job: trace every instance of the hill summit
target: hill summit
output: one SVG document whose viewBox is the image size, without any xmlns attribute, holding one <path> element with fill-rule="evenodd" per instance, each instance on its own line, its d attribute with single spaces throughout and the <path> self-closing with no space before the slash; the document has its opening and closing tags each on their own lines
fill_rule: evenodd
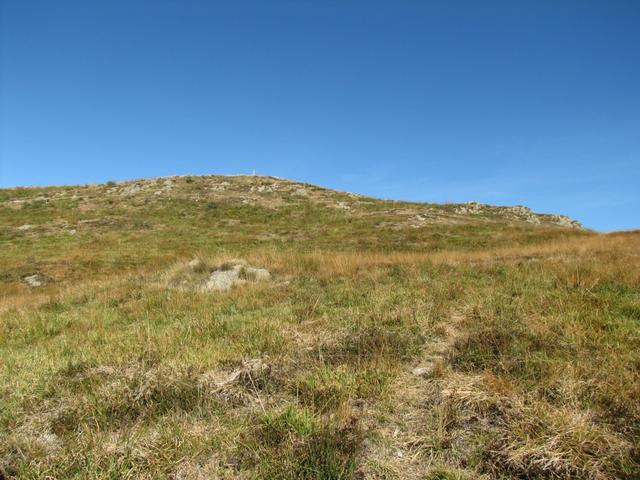
<svg viewBox="0 0 640 480">
<path fill-rule="evenodd" d="M 150 179 L 114 182 L 98 185 L 7 189 L 0 191 L 0 198 L 6 206 L 14 210 L 33 211 L 43 207 L 55 212 L 60 208 L 61 218 L 52 218 L 47 223 L 14 225 L 18 230 L 25 233 L 32 230 L 53 231 L 60 228 L 77 231 L 90 228 L 94 224 L 109 224 L 128 215 L 135 216 L 145 210 L 155 212 L 164 206 L 170 208 L 179 204 L 199 206 L 220 211 L 231 208 L 246 209 L 252 208 L 270 218 L 277 214 L 298 216 L 303 211 L 307 217 L 312 209 L 323 217 L 334 216 L 367 223 L 378 229 L 422 228 L 431 225 L 479 225 L 486 224 L 521 225 L 534 225 L 582 228 L 580 223 L 564 215 L 536 213 L 524 206 L 491 206 L 472 201 L 462 204 L 439 204 L 381 200 L 353 193 L 341 192 L 305 183 L 267 176 L 176 176 Z M 106 214 L 100 218 L 93 214 L 102 213 Z M 14 214 L 16 221 L 21 215 Z"/>
</svg>

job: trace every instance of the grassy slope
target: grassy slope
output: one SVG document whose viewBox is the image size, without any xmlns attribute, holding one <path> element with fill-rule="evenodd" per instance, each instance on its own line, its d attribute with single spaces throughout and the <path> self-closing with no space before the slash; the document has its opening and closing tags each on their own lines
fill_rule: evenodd
<svg viewBox="0 0 640 480">
<path fill-rule="evenodd" d="M 141 191 L 126 193 L 121 185 L 0 190 L 0 476 L 74 478 L 638 478 L 640 425 L 640 234 L 606 235 L 514 221 L 498 210 L 463 217 L 453 207 L 383 202 L 281 181 L 278 191 L 268 191 L 272 178 L 195 178 L 148 181 Z M 273 282 L 251 284 L 221 294 L 169 289 L 166 274 L 197 256 L 214 263 L 239 256 L 272 272 Z M 36 272 L 48 280 L 45 286 L 30 290 L 21 279 Z M 413 215 L 425 212 L 432 219 L 413 226 Z M 427 376 L 412 375 L 415 366 L 428 366 Z M 220 382 L 234 372 L 241 374 L 231 383 Z"/>
</svg>

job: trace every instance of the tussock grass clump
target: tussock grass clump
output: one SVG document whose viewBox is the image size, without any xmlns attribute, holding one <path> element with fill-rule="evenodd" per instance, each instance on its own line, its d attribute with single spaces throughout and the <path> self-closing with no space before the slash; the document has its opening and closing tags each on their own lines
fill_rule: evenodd
<svg viewBox="0 0 640 480">
<path fill-rule="evenodd" d="M 506 390 L 498 377 L 455 374 L 443 379 L 445 387 L 430 400 L 429 421 L 444 427 L 439 432 L 438 442 L 433 445 L 434 450 L 459 455 L 462 451 L 467 458 L 476 458 L 478 470 L 492 476 L 512 476 L 516 478 L 578 478 L 582 479 L 619 478 L 635 478 L 638 472 L 634 459 L 634 445 L 622 436 L 608 429 L 606 425 L 598 426 L 590 414 L 565 407 L 555 407 L 543 401 Z"/>
<path fill-rule="evenodd" d="M 253 462 L 260 478 L 271 479 L 324 479 L 328 480 L 352 478 L 356 468 L 356 461 L 362 439 L 362 434 L 355 419 L 351 418 L 337 424 L 330 422 L 319 420 L 307 410 L 288 405 L 282 412 L 267 412 L 258 418 L 258 424 L 253 437 L 247 440 L 243 453 L 247 462 Z"/>
<path fill-rule="evenodd" d="M 91 367 L 85 364 L 71 364 L 52 377 L 52 381 L 45 387 L 48 397 L 55 397 L 60 400 L 52 403 L 46 400 L 44 408 L 50 408 L 53 415 L 50 424 L 51 430 L 57 434 L 78 431 L 87 428 L 97 427 L 103 430 L 116 430 L 128 424 L 152 421 L 171 413 L 180 412 L 198 416 L 215 414 L 223 409 L 224 405 L 219 397 L 208 395 L 199 381 L 198 373 L 189 369 L 185 370 L 160 364 L 150 365 L 142 363 L 119 365 L 103 365 Z"/>
<path fill-rule="evenodd" d="M 561 408 L 551 409 L 542 403 L 523 405 L 508 411 L 499 428 L 496 440 L 487 448 L 484 466 L 487 470 L 495 473 L 507 472 L 517 477 L 603 479 L 610 478 L 612 474 L 617 478 L 635 479 L 640 471 L 632 463 L 633 446 L 621 436 L 594 425 L 588 415 Z"/>
<path fill-rule="evenodd" d="M 416 327 L 407 330 L 403 328 L 374 325 L 366 325 L 357 327 L 347 332 L 334 343 L 326 346 L 324 350 L 324 356 L 331 364 L 337 364 L 355 362 L 359 364 L 381 359 L 397 359 L 401 361 L 406 361 L 418 352 L 425 339 Z"/>
<path fill-rule="evenodd" d="M 297 379 L 295 383 L 295 393 L 300 402 L 320 412 L 325 413 L 338 410 L 350 402 L 375 398 L 383 394 L 389 382 L 392 373 L 382 368 L 362 368 L 354 369 L 344 365 L 336 367 L 322 366 L 316 370 Z"/>
</svg>

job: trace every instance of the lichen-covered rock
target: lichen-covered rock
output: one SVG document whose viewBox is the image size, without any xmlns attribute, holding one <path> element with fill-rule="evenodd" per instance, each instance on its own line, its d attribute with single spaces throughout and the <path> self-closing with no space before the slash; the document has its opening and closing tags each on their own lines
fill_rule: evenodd
<svg viewBox="0 0 640 480">
<path fill-rule="evenodd" d="M 42 286 L 45 282 L 44 278 L 39 274 L 35 274 L 23 277 L 24 282 L 30 287 L 32 288 L 36 288 Z"/>
<path fill-rule="evenodd" d="M 204 290 L 219 290 L 223 291 L 231 289 L 234 286 L 245 282 L 245 280 L 240 278 L 240 273 L 243 267 L 242 265 L 234 265 L 231 269 L 225 270 L 216 270 L 212 272 L 204 286 Z"/>
<path fill-rule="evenodd" d="M 552 223 L 562 226 L 574 228 L 583 228 L 581 223 L 568 217 L 568 216 L 557 214 L 551 214 L 550 216 Z"/>
<path fill-rule="evenodd" d="M 428 376 L 434 373 L 434 369 L 433 365 L 428 365 L 426 366 L 421 366 L 417 367 L 412 370 L 412 374 L 418 376 Z"/>
<path fill-rule="evenodd" d="M 204 286 L 204 290 L 216 290 L 223 291 L 228 290 L 235 286 L 244 284 L 248 282 L 255 282 L 268 280 L 272 277 L 270 273 L 267 269 L 252 267 L 247 265 L 243 262 L 239 262 L 231 265 L 225 265 L 217 270 L 212 271 Z"/>
</svg>

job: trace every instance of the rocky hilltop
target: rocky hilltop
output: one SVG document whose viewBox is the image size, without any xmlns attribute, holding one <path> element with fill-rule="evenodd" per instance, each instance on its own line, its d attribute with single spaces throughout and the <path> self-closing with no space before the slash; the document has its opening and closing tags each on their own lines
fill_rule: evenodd
<svg viewBox="0 0 640 480">
<path fill-rule="evenodd" d="M 82 215 L 75 221 L 64 218 L 53 218 L 35 225 L 26 223 L 12 226 L 15 230 L 24 234 L 37 231 L 64 231 L 74 234 L 78 231 L 97 226 L 105 227 L 114 221 L 114 211 L 120 216 L 145 208 L 156 209 L 170 204 L 191 202 L 195 205 L 203 205 L 210 210 L 220 207 L 255 207 L 260 210 L 285 213 L 292 209 L 316 209 L 353 219 L 369 220 L 376 229 L 417 229 L 434 225 L 518 224 L 568 228 L 583 228 L 580 223 L 564 215 L 536 213 L 524 206 L 493 206 L 472 201 L 462 204 L 435 204 L 381 200 L 347 192 L 340 192 L 310 184 L 266 176 L 181 176 L 117 182 L 95 185 L 36 188 L 17 188 L 0 191 L 0 198 L 4 206 L 12 210 L 62 207 Z M 91 212 L 98 212 L 105 207 L 110 207 L 107 217 L 90 216 Z"/>
</svg>

